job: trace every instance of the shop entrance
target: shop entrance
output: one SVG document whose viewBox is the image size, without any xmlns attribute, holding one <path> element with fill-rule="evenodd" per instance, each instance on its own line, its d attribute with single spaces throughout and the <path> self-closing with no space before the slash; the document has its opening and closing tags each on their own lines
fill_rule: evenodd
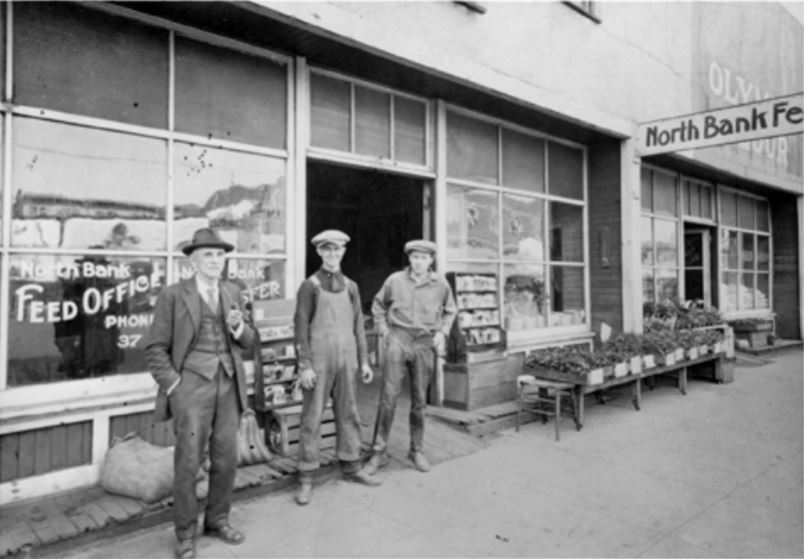
<svg viewBox="0 0 804 559">
<path fill-rule="evenodd" d="M 432 222 L 429 200 L 430 183 L 425 180 L 371 170 L 353 168 L 318 162 L 309 162 L 307 169 L 307 239 L 322 230 L 332 228 L 342 230 L 351 237 L 342 265 L 343 272 L 359 284 L 361 294 L 363 313 L 370 314 L 371 301 L 389 274 L 408 265 L 403 249 L 405 241 L 416 238 L 430 237 Z M 320 267 L 320 258 L 311 246 L 307 253 L 305 272 L 308 277 Z"/>
<path fill-rule="evenodd" d="M 713 258 L 717 255 L 712 246 L 713 235 L 710 228 L 685 225 L 684 232 L 684 256 L 685 300 L 701 300 L 708 306 L 713 304 L 717 305 L 717 301 L 713 301 L 712 288 L 712 282 Z"/>
</svg>

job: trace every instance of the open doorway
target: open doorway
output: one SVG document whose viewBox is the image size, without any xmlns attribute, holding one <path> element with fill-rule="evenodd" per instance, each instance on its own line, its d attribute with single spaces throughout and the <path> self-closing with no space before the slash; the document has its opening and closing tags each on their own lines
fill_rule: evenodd
<svg viewBox="0 0 804 559">
<path fill-rule="evenodd" d="M 689 224 L 684 225 L 684 260 L 685 300 L 702 300 L 706 306 L 717 305 L 716 294 L 717 290 L 713 289 L 713 280 L 716 269 L 716 252 L 714 248 L 714 228 Z"/>
<path fill-rule="evenodd" d="M 410 239 L 428 237 L 425 233 L 431 230 L 432 215 L 429 202 L 429 184 L 426 180 L 365 169 L 360 169 L 319 162 L 309 162 L 307 169 L 307 239 L 324 229 L 334 228 L 342 230 L 351 237 L 341 266 L 345 274 L 359 284 L 361 294 L 363 313 L 370 314 L 371 301 L 389 274 L 407 265 L 407 259 L 403 251 L 404 243 Z M 320 267 L 320 259 L 312 247 L 307 252 L 305 272 L 308 276 Z"/>
</svg>

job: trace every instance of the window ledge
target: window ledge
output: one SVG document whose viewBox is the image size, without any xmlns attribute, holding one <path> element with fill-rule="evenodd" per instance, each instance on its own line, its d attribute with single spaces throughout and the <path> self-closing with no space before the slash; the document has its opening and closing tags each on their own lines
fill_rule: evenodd
<svg viewBox="0 0 804 559">
<path fill-rule="evenodd" d="M 589 331 L 587 327 L 583 327 L 567 328 L 550 328 L 548 333 L 544 331 L 546 329 L 516 332 L 507 334 L 507 339 L 508 345 L 506 353 L 509 354 L 538 349 L 546 347 L 566 345 L 570 343 L 579 342 L 589 342 L 590 344 L 596 333 Z"/>
</svg>

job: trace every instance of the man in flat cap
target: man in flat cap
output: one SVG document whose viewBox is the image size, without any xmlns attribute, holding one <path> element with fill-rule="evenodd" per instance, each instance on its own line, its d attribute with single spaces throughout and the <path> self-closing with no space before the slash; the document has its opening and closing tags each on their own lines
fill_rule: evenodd
<svg viewBox="0 0 804 559">
<path fill-rule="evenodd" d="M 380 485 L 363 471 L 360 456 L 361 445 L 360 422 L 356 396 L 357 377 L 359 373 L 364 383 L 370 383 L 374 375 L 369 363 L 358 286 L 342 273 L 340 266 L 349 237 L 339 230 L 325 230 L 311 240 L 322 260 L 321 268 L 301 284 L 297 294 L 297 303 L 294 318 L 300 386 L 303 390 L 298 466 L 299 486 L 295 499 L 299 505 L 306 505 L 311 499 L 313 473 L 320 465 L 319 449 L 321 420 L 328 400 L 332 398 L 336 429 L 336 455 L 340 462 L 345 479 L 371 486 Z"/>
<path fill-rule="evenodd" d="M 195 558 L 198 507 L 195 490 L 196 478 L 208 444 L 211 463 L 208 494 L 203 526 L 203 532 L 233 545 L 244 542 L 244 535 L 229 524 L 229 515 L 237 463 L 237 436 L 240 414 L 247 409 L 246 386 L 241 350 L 251 347 L 256 338 L 254 328 L 246 322 L 240 287 L 221 278 L 226 254 L 235 248 L 209 228 L 201 228 L 195 232 L 190 243 L 181 248 L 194 267 L 195 275 L 163 289 L 157 301 L 153 321 L 144 342 L 146 361 L 158 386 L 155 414 L 156 421 L 172 419 L 176 439 L 174 462 L 174 523 L 177 540 L 175 554 L 178 559 Z"/>
<path fill-rule="evenodd" d="M 435 352 L 442 352 L 456 314 L 456 307 L 451 288 L 445 279 L 431 269 L 436 253 L 436 244 L 427 240 L 411 240 L 403 247 L 409 258 L 410 266 L 389 276 L 373 300 L 372 313 L 384 343 L 383 379 L 372 447 L 372 455 L 365 469 L 371 475 L 388 463 L 387 444 L 404 375 L 408 375 L 410 380 L 411 402 L 409 419 L 410 439 L 409 458 L 418 471 L 427 472 L 430 466 L 423 452 L 424 421 L 427 387 L 433 371 Z"/>
</svg>

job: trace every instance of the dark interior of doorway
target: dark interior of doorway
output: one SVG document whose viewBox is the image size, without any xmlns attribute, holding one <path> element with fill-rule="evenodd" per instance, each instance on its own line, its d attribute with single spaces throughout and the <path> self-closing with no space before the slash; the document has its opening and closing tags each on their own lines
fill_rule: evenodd
<svg viewBox="0 0 804 559">
<path fill-rule="evenodd" d="M 341 230 L 352 237 L 341 265 L 344 273 L 359 284 L 364 314 L 370 314 L 371 301 L 389 274 L 407 265 L 407 259 L 403 251 L 405 241 L 423 236 L 423 219 L 424 185 L 421 179 L 319 162 L 309 162 L 307 169 L 307 239 L 323 230 L 332 228 Z M 307 251 L 306 274 L 311 275 L 320 265 L 320 259 L 312 247 Z"/>
<path fill-rule="evenodd" d="M 719 307 L 717 283 L 718 274 L 717 261 L 718 254 L 717 249 L 717 229 L 714 227 L 684 222 L 684 260 L 685 300 L 703 300 L 705 304 Z M 709 284 L 709 300 L 704 295 L 704 284 L 707 280 Z M 704 250 L 703 244 L 708 238 L 708 250 Z M 704 261 L 704 255 L 708 255 L 708 259 Z M 704 231 L 709 235 L 703 236 Z"/>
</svg>

